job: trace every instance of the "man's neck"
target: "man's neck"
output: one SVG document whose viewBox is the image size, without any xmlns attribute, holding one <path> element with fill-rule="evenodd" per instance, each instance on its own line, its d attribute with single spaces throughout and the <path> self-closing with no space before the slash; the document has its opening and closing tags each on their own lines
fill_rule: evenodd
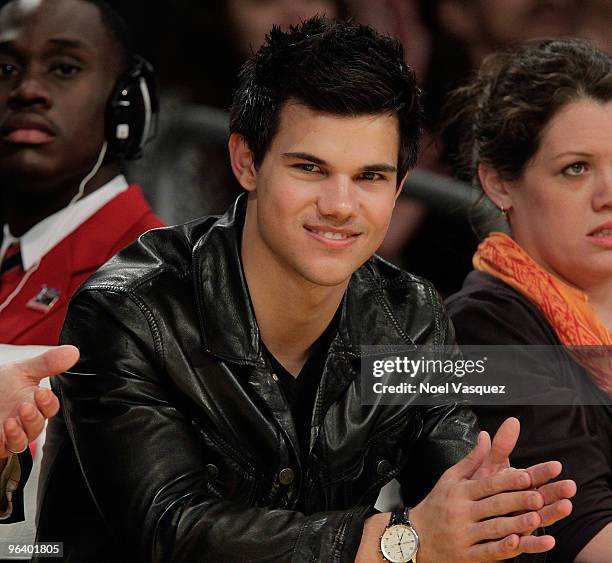
<svg viewBox="0 0 612 563">
<path fill-rule="evenodd" d="M 249 246 L 243 236 L 242 261 L 248 288 L 262 340 L 270 353 L 296 378 L 308 358 L 312 346 L 322 334 L 331 322 L 342 300 L 348 281 L 341 286 L 327 287 L 318 286 L 302 279 L 296 273 L 283 270 L 282 266 L 268 263 L 263 267 L 257 256 L 250 252 Z"/>
<path fill-rule="evenodd" d="M 19 237 L 50 215 L 66 207 L 78 192 L 79 185 L 84 176 L 67 179 L 54 185 L 44 181 L 36 182 L 28 179 L 28 185 L 24 185 L 24 180 L 17 178 L 6 178 L 5 188 L 0 193 L 0 204 L 3 210 L 3 218 L 8 223 L 12 235 Z M 118 163 L 107 163 L 101 167 L 97 174 L 87 183 L 84 192 L 84 196 L 89 195 L 109 182 L 120 173 L 120 167 Z"/>
<path fill-rule="evenodd" d="M 253 285 L 249 284 L 249 289 L 262 340 L 270 352 L 293 376 L 297 377 L 308 358 L 313 345 L 329 325 L 333 318 L 342 299 L 342 295 L 328 295 L 322 299 L 312 299 L 312 295 L 302 300 L 298 294 L 283 288 L 277 288 L 275 294 L 267 288 L 261 288 L 256 280 Z"/>
</svg>

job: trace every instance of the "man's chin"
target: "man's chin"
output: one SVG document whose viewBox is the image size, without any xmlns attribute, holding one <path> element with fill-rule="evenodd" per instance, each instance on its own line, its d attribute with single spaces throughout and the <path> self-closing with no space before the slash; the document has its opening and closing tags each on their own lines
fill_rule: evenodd
<svg viewBox="0 0 612 563">
<path fill-rule="evenodd" d="M 59 166 L 56 158 L 40 148 L 30 147 L 13 148 L 8 150 L 3 146 L 0 155 L 0 174 L 3 179 L 11 178 L 15 181 L 32 180 L 40 180 L 46 178 L 50 178 L 57 175 L 61 167 Z"/>
<path fill-rule="evenodd" d="M 302 274 L 305 279 L 311 284 L 318 287 L 335 288 L 341 287 L 347 285 L 354 271 L 350 269 L 327 269 L 323 271 L 309 271 Z"/>
</svg>

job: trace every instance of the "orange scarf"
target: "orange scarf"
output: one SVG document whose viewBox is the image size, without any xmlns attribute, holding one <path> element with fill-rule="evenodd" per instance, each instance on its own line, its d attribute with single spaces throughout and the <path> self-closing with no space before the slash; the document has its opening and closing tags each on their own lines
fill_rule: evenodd
<svg viewBox="0 0 612 563">
<path fill-rule="evenodd" d="M 586 294 L 576 288 L 570 286 L 542 268 L 510 237 L 500 232 L 490 234 L 479 246 L 473 258 L 474 268 L 487 273 L 503 281 L 533 302 L 544 315 L 553 327 L 563 345 L 569 347 L 573 357 L 591 374 L 596 384 L 608 394 L 612 394 L 612 355 L 601 347 L 612 346 L 612 331 L 608 330 L 599 319 L 589 303 Z M 589 351 L 585 346 L 597 346 Z"/>
</svg>

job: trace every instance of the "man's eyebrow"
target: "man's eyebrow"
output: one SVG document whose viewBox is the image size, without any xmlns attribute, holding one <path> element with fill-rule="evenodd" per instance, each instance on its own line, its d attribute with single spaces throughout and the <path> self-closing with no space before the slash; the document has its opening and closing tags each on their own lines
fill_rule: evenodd
<svg viewBox="0 0 612 563">
<path fill-rule="evenodd" d="M 62 38 L 52 38 L 48 40 L 48 44 L 49 43 L 59 47 L 75 49 L 83 49 L 89 51 L 93 51 L 93 48 L 88 44 L 78 39 Z"/>
<path fill-rule="evenodd" d="M 50 38 L 48 43 L 56 47 L 71 49 L 80 49 L 93 52 L 94 48 L 87 43 L 77 39 L 63 38 Z M 6 40 L 0 40 L 0 51 L 11 54 L 16 56 L 19 55 L 19 50 L 13 41 L 8 39 Z"/>
<path fill-rule="evenodd" d="M 361 168 L 364 171 L 374 172 L 378 172 L 397 173 L 397 167 L 393 165 L 385 163 L 377 163 L 375 164 L 367 165 Z"/>
<path fill-rule="evenodd" d="M 327 165 L 326 161 L 325 161 L 314 155 L 308 153 L 298 152 L 290 152 L 286 153 L 282 153 L 282 156 L 288 158 L 292 158 L 304 160 L 311 162 L 318 165 Z"/>
</svg>

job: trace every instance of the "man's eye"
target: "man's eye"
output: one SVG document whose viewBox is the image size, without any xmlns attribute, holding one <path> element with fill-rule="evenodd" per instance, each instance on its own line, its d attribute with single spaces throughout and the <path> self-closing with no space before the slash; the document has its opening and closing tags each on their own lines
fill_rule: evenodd
<svg viewBox="0 0 612 563">
<path fill-rule="evenodd" d="M 0 63 L 0 77 L 6 77 L 13 76 L 17 73 L 18 69 L 17 69 L 16 65 L 9 63 Z"/>
<path fill-rule="evenodd" d="M 75 65 L 67 63 L 58 64 L 52 67 L 52 72 L 58 76 L 64 78 L 73 76 L 79 73 L 81 69 Z"/>
<path fill-rule="evenodd" d="M 314 164 L 310 163 L 299 163 L 294 166 L 300 170 L 307 172 L 316 172 L 320 170 L 318 166 Z"/>
<path fill-rule="evenodd" d="M 575 162 L 563 169 L 563 173 L 568 176 L 579 176 L 583 174 L 587 171 L 587 166 L 585 162 Z"/>
<path fill-rule="evenodd" d="M 383 179 L 383 177 L 380 173 L 368 171 L 364 171 L 361 175 L 362 180 L 369 181 L 376 181 L 382 179 Z"/>
</svg>

